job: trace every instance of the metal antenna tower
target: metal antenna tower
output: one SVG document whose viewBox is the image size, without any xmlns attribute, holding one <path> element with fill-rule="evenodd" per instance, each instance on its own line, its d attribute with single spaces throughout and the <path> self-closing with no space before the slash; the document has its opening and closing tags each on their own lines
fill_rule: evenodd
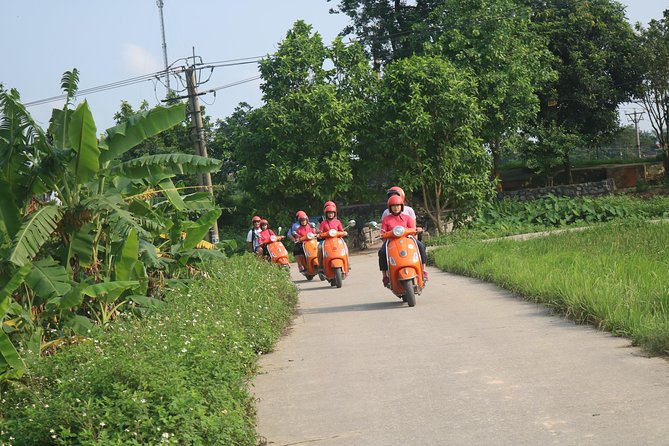
<svg viewBox="0 0 669 446">
<path fill-rule="evenodd" d="M 159 9 L 160 15 L 160 19 L 162 39 L 163 59 L 164 59 L 165 73 L 166 84 L 168 95 L 170 91 L 170 84 L 168 68 L 167 49 L 165 34 L 164 20 L 163 13 L 163 8 L 164 4 L 163 0 L 156 0 L 156 3 Z"/>
</svg>

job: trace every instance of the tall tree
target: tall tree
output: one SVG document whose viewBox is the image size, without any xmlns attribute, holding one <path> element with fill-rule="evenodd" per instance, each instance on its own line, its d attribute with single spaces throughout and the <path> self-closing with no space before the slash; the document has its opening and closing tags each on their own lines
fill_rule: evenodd
<svg viewBox="0 0 669 446">
<path fill-rule="evenodd" d="M 550 54 L 547 50 L 547 41 L 537 33 L 530 19 L 531 13 L 530 9 L 517 4 L 515 0 L 441 0 L 428 17 L 418 28 L 424 28 L 423 36 L 430 36 L 425 45 L 427 52 L 443 55 L 461 69 L 475 73 L 477 80 L 477 94 L 484 117 L 481 136 L 493 155 L 493 179 L 498 177 L 503 141 L 519 129 L 527 126 L 539 110 L 539 99 L 536 92 L 549 81 L 555 79 L 555 72 L 549 67 Z"/>
<path fill-rule="evenodd" d="M 381 132 L 382 162 L 405 189 L 418 192 L 422 199 L 422 204 L 440 233 L 444 230 L 446 209 L 456 208 L 463 213 L 474 209 L 487 199 L 492 191 L 492 184 L 489 180 L 490 158 L 479 137 L 483 117 L 477 104 L 475 79 L 471 74 L 458 68 L 441 57 L 423 57 L 416 56 L 391 63 L 384 69 L 379 107 L 379 118 L 382 123 Z"/>
<path fill-rule="evenodd" d="M 424 19 L 434 7 L 434 0 L 418 0 L 414 1 L 400 0 L 340 0 L 336 8 L 331 9 L 330 13 L 342 13 L 351 18 L 352 24 L 348 26 L 342 31 L 341 35 L 355 34 L 362 43 L 373 61 L 375 70 L 379 71 L 381 66 L 391 61 L 415 54 L 418 47 L 422 46 L 420 37 L 416 38 L 414 31 L 414 25 Z M 330 2 L 334 0 L 326 0 Z"/>
<path fill-rule="evenodd" d="M 638 26 L 641 42 L 641 52 L 644 65 L 644 76 L 643 85 L 638 96 L 649 117 L 650 122 L 663 149 L 665 176 L 669 169 L 669 9 L 664 11 L 663 18 L 659 20 L 651 20 L 647 28 Z"/>
<path fill-rule="evenodd" d="M 624 6 L 614 0 L 525 0 L 533 9 L 533 19 L 549 40 L 549 48 L 555 57 L 553 67 L 558 73 L 558 79 L 540 92 L 541 102 L 540 118 L 582 134 L 589 145 L 595 146 L 618 129 L 618 104 L 629 101 L 639 86 L 641 79 L 641 72 L 636 53 L 637 43 L 634 33 L 624 14 Z"/>
<path fill-rule="evenodd" d="M 352 167 L 356 142 L 354 131 L 356 118 L 359 114 L 360 103 L 351 100 L 353 95 L 343 95 L 342 90 L 351 91 L 351 83 L 358 85 L 359 81 L 347 74 L 351 70 L 359 76 L 365 61 L 362 51 L 346 50 L 340 42 L 334 44 L 332 50 L 325 48 L 318 33 L 312 34 L 311 26 L 299 20 L 288 33 L 275 54 L 261 62 L 262 90 L 266 104 L 248 114 L 248 126 L 237 135 L 234 154 L 240 165 L 239 179 L 246 190 L 253 190 L 254 199 L 265 205 L 275 214 L 281 211 L 288 216 L 291 210 L 309 205 L 314 209 L 325 200 L 341 196 L 352 187 L 353 180 Z M 332 63 L 334 68 L 326 70 L 326 63 Z"/>
</svg>

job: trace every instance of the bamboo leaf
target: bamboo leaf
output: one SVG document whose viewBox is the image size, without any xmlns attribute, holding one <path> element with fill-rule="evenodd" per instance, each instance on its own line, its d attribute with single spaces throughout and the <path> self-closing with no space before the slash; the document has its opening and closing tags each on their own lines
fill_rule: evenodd
<svg viewBox="0 0 669 446">
<path fill-rule="evenodd" d="M 172 127 L 184 121 L 186 108 L 186 104 L 184 103 L 169 107 L 156 107 L 150 111 L 141 113 L 133 116 L 123 123 L 111 128 L 106 131 L 107 135 L 105 142 L 108 150 L 101 153 L 100 162 L 107 162 L 120 156 L 146 139 Z"/>
<path fill-rule="evenodd" d="M 95 176 L 100 168 L 100 151 L 98 147 L 95 123 L 88 105 L 87 101 L 79 105 L 72 115 L 68 129 L 68 134 L 70 142 L 77 155 L 74 160 L 75 166 L 75 175 L 79 184 L 83 184 Z"/>
<path fill-rule="evenodd" d="M 14 240 L 13 245 L 8 251 L 7 256 L 8 260 L 18 266 L 23 266 L 29 262 L 37 253 L 43 244 L 48 240 L 55 229 L 62 216 L 62 212 L 59 207 L 52 205 L 48 205 L 28 215 L 21 226 Z"/>
</svg>

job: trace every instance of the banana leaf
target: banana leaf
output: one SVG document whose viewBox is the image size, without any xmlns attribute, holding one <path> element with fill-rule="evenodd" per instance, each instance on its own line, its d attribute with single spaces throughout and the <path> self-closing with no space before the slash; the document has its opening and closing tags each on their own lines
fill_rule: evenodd
<svg viewBox="0 0 669 446">
<path fill-rule="evenodd" d="M 134 229 L 130 229 L 126 237 L 119 254 L 115 259 L 114 265 L 115 273 L 115 280 L 124 281 L 131 279 L 131 274 L 138 259 L 139 255 L 139 241 L 137 233 Z"/>
<path fill-rule="evenodd" d="M 72 235 L 68 250 L 68 261 L 76 255 L 80 266 L 85 267 L 91 266 L 95 245 L 95 225 L 92 223 L 86 223 Z"/>
<path fill-rule="evenodd" d="M 124 153 L 142 142 L 146 139 L 185 121 L 186 104 L 184 103 L 168 107 L 156 107 L 150 111 L 137 114 L 131 117 L 125 122 L 118 125 L 107 130 L 104 144 L 108 149 L 102 152 L 100 158 L 101 163 L 105 163 L 119 157 Z"/>
<path fill-rule="evenodd" d="M 13 239 L 20 226 L 20 210 L 16 204 L 16 200 L 12 193 L 10 184 L 3 180 L 0 180 L 0 247 L 4 241 L 8 243 Z"/>
<path fill-rule="evenodd" d="M 79 105 L 72 115 L 68 129 L 68 135 L 73 148 L 77 154 L 73 160 L 73 169 L 77 183 L 80 185 L 85 183 L 96 175 L 100 168 L 99 158 L 100 152 L 97 142 L 96 127 L 90 110 L 86 101 Z"/>
<path fill-rule="evenodd" d="M 171 179 L 166 179 L 161 181 L 159 185 L 160 189 L 162 190 L 166 197 L 175 208 L 180 211 L 185 210 L 186 206 L 182 198 Z"/>
<path fill-rule="evenodd" d="M 12 293 L 21 285 L 32 268 L 32 263 L 28 263 L 22 267 L 12 275 L 8 282 L 0 289 L 0 320 L 2 320 L 8 311 L 11 300 Z"/>
<path fill-rule="evenodd" d="M 48 301 L 47 306 L 47 310 L 53 310 L 53 306 L 57 310 L 67 310 L 67 309 L 79 307 L 83 301 L 83 296 L 82 292 L 88 285 L 84 283 L 82 284 L 77 284 L 75 287 L 71 288 L 69 292 L 62 296 L 57 296 L 53 297 Z"/>
<path fill-rule="evenodd" d="M 82 291 L 83 294 L 109 303 L 115 300 L 126 290 L 130 289 L 139 285 L 139 281 L 113 281 L 111 282 L 105 282 L 87 286 Z"/>
<path fill-rule="evenodd" d="M 64 267 L 58 263 L 51 257 L 34 262 L 34 266 L 26 278 L 26 284 L 34 291 L 36 298 L 34 305 L 38 305 L 54 296 L 62 296 L 69 292 L 72 287 L 70 279 L 68 274 Z"/>
<path fill-rule="evenodd" d="M 186 238 L 181 244 L 181 249 L 191 249 L 195 247 L 198 242 L 202 240 L 209 230 L 217 220 L 221 213 L 221 209 L 214 209 L 202 215 L 196 222 L 196 226 L 189 229 Z"/>
<path fill-rule="evenodd" d="M 82 336 L 88 336 L 92 333 L 97 332 L 101 329 L 92 321 L 85 316 L 77 315 L 72 315 L 72 316 L 64 320 L 62 326 L 71 330 L 76 334 Z"/>
<path fill-rule="evenodd" d="M 13 246 L 8 249 L 5 257 L 11 262 L 18 266 L 23 266 L 33 259 L 45 242 L 50 238 L 62 216 L 62 212 L 59 207 L 52 205 L 48 205 L 28 215 L 24 220 L 13 242 Z"/>
<path fill-rule="evenodd" d="M 154 298 L 148 296 L 140 295 L 132 295 L 125 297 L 130 301 L 134 302 L 143 307 L 150 308 L 160 308 L 165 306 L 166 304 L 164 301 Z"/>
<path fill-rule="evenodd" d="M 147 155 L 122 163 L 116 165 L 109 170 L 109 175 L 124 176 L 128 178 L 141 179 L 151 177 L 163 177 L 184 174 L 192 174 L 214 172 L 220 169 L 222 161 L 216 159 L 193 155 L 179 153 Z"/>
<path fill-rule="evenodd" d="M 0 328 L 0 355 L 8 367 L 14 370 L 6 370 L 4 371 L 0 369 L 0 382 L 6 373 L 12 372 L 11 377 L 20 377 L 26 369 L 26 366 L 11 341 L 8 335 Z"/>
<path fill-rule="evenodd" d="M 147 238 L 150 237 L 149 233 L 145 230 L 132 213 L 127 209 L 127 205 L 119 194 L 111 192 L 109 194 L 92 196 L 82 202 L 83 205 L 98 214 L 106 215 L 106 218 L 113 228 L 113 232 L 117 234 L 124 234 L 131 228 L 135 229 L 141 237 Z"/>
</svg>

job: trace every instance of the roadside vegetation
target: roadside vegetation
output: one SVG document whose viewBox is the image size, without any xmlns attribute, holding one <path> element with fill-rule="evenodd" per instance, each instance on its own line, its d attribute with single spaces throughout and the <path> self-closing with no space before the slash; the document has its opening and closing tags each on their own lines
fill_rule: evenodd
<svg viewBox="0 0 669 446">
<path fill-rule="evenodd" d="M 126 444 L 255 445 L 255 403 L 249 392 L 249 381 L 256 372 L 259 355 L 269 351 L 290 321 L 296 300 L 296 290 L 282 271 L 247 255 L 211 263 L 201 276 L 179 289 L 168 292 L 164 303 L 143 318 L 125 317 L 116 320 L 109 330 L 80 341 L 54 356 L 46 357 L 34 364 L 22 381 L 10 381 L 0 396 L 0 445 L 109 445 Z"/>
<path fill-rule="evenodd" d="M 494 205 L 468 228 L 433 241 L 443 245 L 432 253 L 435 265 L 444 270 L 493 282 L 531 300 L 542 303 L 579 323 L 588 323 L 615 335 L 628 337 L 636 345 L 655 355 L 669 355 L 669 222 L 661 220 L 648 221 L 665 217 L 668 209 L 669 199 L 662 197 L 645 200 L 622 196 L 594 199 L 564 200 L 553 197 L 529 203 L 503 202 Z M 581 231 L 558 231 L 543 237 L 527 239 L 495 238 L 520 233 L 570 228 L 575 227 L 588 228 Z"/>
</svg>

